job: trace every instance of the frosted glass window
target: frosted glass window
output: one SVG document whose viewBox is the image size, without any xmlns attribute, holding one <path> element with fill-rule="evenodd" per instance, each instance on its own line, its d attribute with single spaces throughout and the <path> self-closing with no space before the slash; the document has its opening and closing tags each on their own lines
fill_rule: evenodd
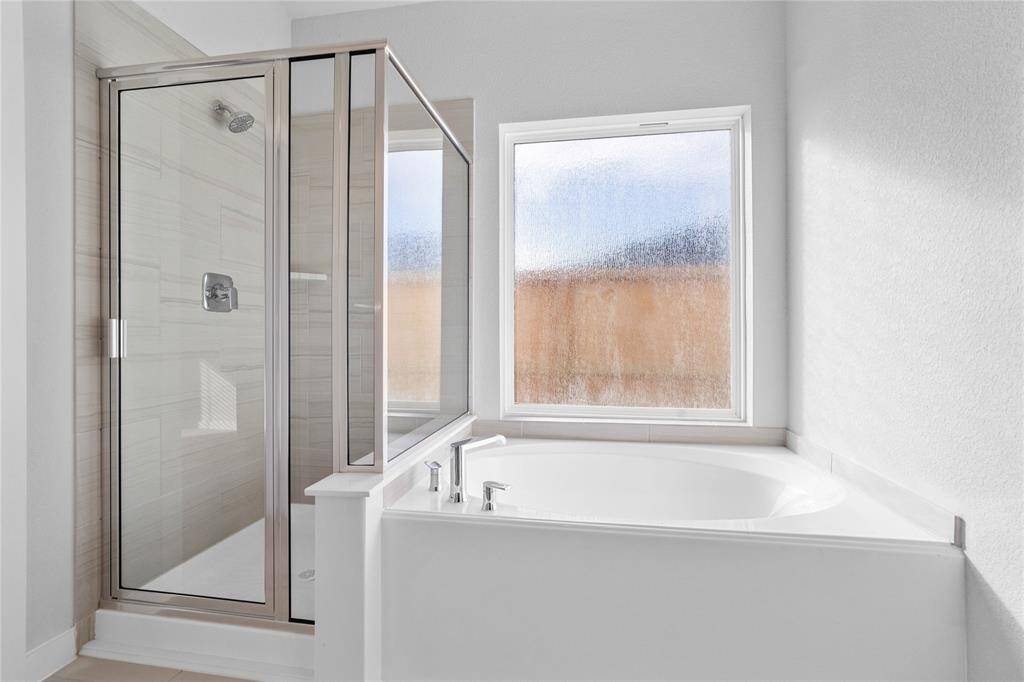
<svg viewBox="0 0 1024 682">
<path fill-rule="evenodd" d="M 388 194 L 389 241 L 388 246 L 389 267 L 392 272 L 420 274 L 440 270 L 442 259 L 442 217 L 443 151 L 439 148 L 435 149 L 390 152 L 388 159 L 388 185 L 396 189 Z"/>
<path fill-rule="evenodd" d="M 390 152 L 388 158 L 388 184 L 389 348 L 388 381 L 390 412 L 396 414 L 396 424 L 401 418 L 396 413 L 418 411 L 423 422 L 434 416 L 440 403 L 441 325 L 442 311 L 442 206 L 443 166 L 442 149 L 433 149 Z M 388 437 L 396 438 L 405 434 L 408 429 L 392 427 Z"/>
<path fill-rule="evenodd" d="M 725 129 L 517 143 L 513 158 L 514 272 L 514 403 L 533 405 L 602 406 L 637 408 L 732 409 L 733 369 L 731 263 L 734 204 L 732 130 Z"/>
</svg>

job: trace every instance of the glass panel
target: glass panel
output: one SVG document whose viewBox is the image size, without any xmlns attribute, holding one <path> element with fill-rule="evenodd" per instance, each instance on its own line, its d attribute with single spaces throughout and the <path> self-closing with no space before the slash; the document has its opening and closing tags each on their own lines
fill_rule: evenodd
<svg viewBox="0 0 1024 682">
<path fill-rule="evenodd" d="M 374 334 L 374 191 L 375 55 L 371 53 L 351 56 L 350 80 L 348 275 L 348 461 L 350 465 L 373 465 L 375 377 Z"/>
<path fill-rule="evenodd" d="M 442 132 L 391 64 L 387 77 L 388 106 L 387 225 L 388 247 L 388 457 L 389 461 L 468 410 L 468 165 Z"/>
<path fill-rule="evenodd" d="M 119 453 L 120 587 L 257 602 L 265 600 L 266 480 L 265 417 L 265 269 L 266 95 L 263 77 L 125 91 L 119 98 L 120 122 L 120 308 L 128 330 L 128 350 L 120 365 L 120 449 Z"/>
<path fill-rule="evenodd" d="M 333 210 L 334 178 L 334 57 L 294 62 L 291 67 L 290 194 L 290 478 L 291 617 L 311 621 L 314 615 L 313 499 L 304 495 L 305 488 L 333 472 L 333 311 L 334 259 Z"/>
<path fill-rule="evenodd" d="M 689 408 L 729 408 L 731 402 L 730 243 L 732 198 L 730 132 L 718 130 L 517 144 L 514 159 L 515 262 L 515 403 L 525 404 L 591 405 Z"/>
</svg>

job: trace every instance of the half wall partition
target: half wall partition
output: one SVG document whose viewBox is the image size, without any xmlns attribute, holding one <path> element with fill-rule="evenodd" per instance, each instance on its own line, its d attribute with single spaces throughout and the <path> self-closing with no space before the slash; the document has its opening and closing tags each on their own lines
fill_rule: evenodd
<svg viewBox="0 0 1024 682">
<path fill-rule="evenodd" d="M 303 623 L 313 622 L 312 502 L 304 488 L 334 471 L 380 473 L 410 447 L 469 410 L 469 156 L 384 42 L 362 44 L 100 70 L 104 222 L 103 316 L 107 323 L 104 399 L 105 598 L 115 602 L 212 611 Z"/>
</svg>

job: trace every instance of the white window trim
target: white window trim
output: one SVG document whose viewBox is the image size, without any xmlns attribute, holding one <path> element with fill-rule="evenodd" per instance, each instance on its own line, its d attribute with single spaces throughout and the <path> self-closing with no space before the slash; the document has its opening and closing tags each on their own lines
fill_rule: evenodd
<svg viewBox="0 0 1024 682">
<path fill-rule="evenodd" d="M 752 257 L 751 126 L 749 105 L 507 124 L 499 125 L 499 253 L 500 281 L 499 338 L 501 419 L 581 422 L 667 423 L 701 425 L 752 425 L 752 294 L 751 285 Z M 514 145 L 522 143 L 693 131 L 728 130 L 732 137 L 732 228 L 731 241 L 732 362 L 731 409 L 696 409 L 534 404 L 517 404 L 514 400 Z"/>
</svg>

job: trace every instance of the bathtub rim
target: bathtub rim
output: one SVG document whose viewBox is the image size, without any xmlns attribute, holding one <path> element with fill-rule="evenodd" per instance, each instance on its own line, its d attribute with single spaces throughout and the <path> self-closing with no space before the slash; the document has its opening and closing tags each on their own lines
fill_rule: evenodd
<svg viewBox="0 0 1024 682">
<path fill-rule="evenodd" d="M 963 550 L 953 544 L 938 538 L 932 540 L 800 533 L 776 531 L 716 529 L 564 520 L 474 514 L 390 508 L 385 508 L 382 513 L 383 521 L 394 520 L 499 526 L 526 529 L 579 532 L 646 537 L 663 537 L 698 540 L 780 545 L 792 545 L 918 553 L 963 556 Z"/>
</svg>

